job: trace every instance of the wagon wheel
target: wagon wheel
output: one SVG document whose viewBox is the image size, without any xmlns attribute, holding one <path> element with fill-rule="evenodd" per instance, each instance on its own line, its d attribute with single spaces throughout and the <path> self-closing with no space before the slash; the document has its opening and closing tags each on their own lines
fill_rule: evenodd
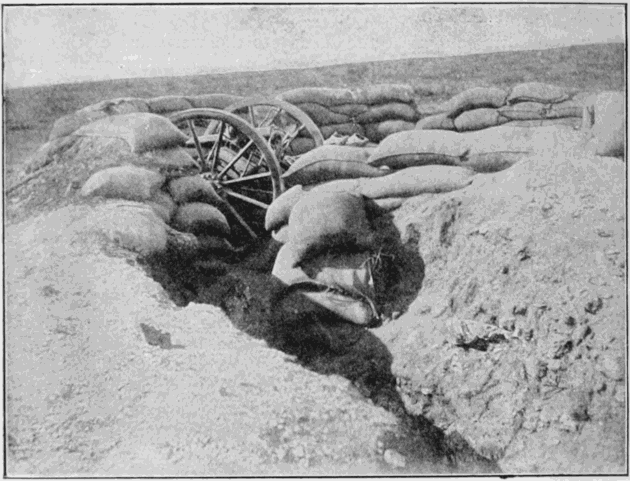
<svg viewBox="0 0 630 481">
<path fill-rule="evenodd" d="M 273 150 L 284 171 L 291 165 L 293 158 L 323 144 L 324 139 L 318 127 L 307 114 L 295 106 L 287 102 L 267 97 L 252 97 L 228 106 L 225 110 L 239 116 L 253 126 L 260 135 L 266 139 Z"/>
<path fill-rule="evenodd" d="M 241 245 L 265 233 L 264 220 L 266 210 L 273 200 L 281 194 L 283 186 L 280 176 L 281 172 L 277 159 L 264 138 L 253 128 L 239 116 L 221 110 L 206 108 L 199 108 L 179 112 L 170 116 L 169 120 L 189 138 L 185 145 L 198 167 L 200 175 L 209 182 L 222 200 L 219 207 L 228 218 L 232 229 L 232 242 L 237 245 Z"/>
</svg>

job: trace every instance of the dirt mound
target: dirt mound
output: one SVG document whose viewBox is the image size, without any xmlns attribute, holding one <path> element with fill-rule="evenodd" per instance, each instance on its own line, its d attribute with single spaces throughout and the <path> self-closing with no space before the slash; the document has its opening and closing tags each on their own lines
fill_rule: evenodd
<svg viewBox="0 0 630 481">
<path fill-rule="evenodd" d="M 424 415 L 448 434 L 462 436 L 477 452 L 497 461 L 505 473 L 622 473 L 627 469 L 625 452 L 626 400 L 626 291 L 625 164 L 619 159 L 592 156 L 576 150 L 556 148 L 530 156 L 511 168 L 497 174 L 478 174 L 470 187 L 449 194 L 415 197 L 394 213 L 394 222 L 401 232 L 414 232 L 418 251 L 425 264 L 425 278 L 418 296 L 403 317 L 374 331 L 393 353 L 393 372 L 409 412 Z"/>
</svg>

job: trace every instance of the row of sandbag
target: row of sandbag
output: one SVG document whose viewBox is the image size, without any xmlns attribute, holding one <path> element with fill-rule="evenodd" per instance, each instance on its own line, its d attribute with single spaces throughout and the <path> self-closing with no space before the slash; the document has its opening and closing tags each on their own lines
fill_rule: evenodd
<svg viewBox="0 0 630 481">
<path fill-rule="evenodd" d="M 360 88 L 348 89 L 338 89 L 314 87 L 299 88 L 287 91 L 279 95 L 278 99 L 291 103 L 301 109 L 318 125 L 325 139 L 336 133 L 342 135 L 363 135 L 376 144 L 392 133 L 412 129 L 419 117 L 415 104 L 413 90 L 410 85 L 388 84 L 378 84 Z"/>
<path fill-rule="evenodd" d="M 416 125 L 416 129 L 429 129 L 454 130 L 462 132 L 483 129 L 511 122 L 536 121 L 546 121 L 550 124 L 559 119 L 573 119 L 572 125 L 577 126 L 581 120 L 585 94 L 579 94 L 575 91 L 559 86 L 535 82 L 517 84 L 509 92 L 500 88 L 488 87 L 472 88 L 457 95 L 446 102 L 434 108 L 437 113 L 422 118 Z"/>
<path fill-rule="evenodd" d="M 243 97 L 226 94 L 208 94 L 196 96 L 165 96 L 147 99 L 133 98 L 122 98 L 102 101 L 86 107 L 58 119 L 54 124 L 49 136 L 48 140 L 64 137 L 73 133 L 83 126 L 95 121 L 109 116 L 133 113 L 152 113 L 166 116 L 172 113 L 193 108 L 209 108 L 224 109 L 237 101 L 241 101 Z"/>
<path fill-rule="evenodd" d="M 198 245 L 215 250 L 232 251 L 232 246 L 225 240 L 230 234 L 230 224 L 222 211 L 224 201 L 218 196 L 210 184 L 197 176 L 180 177 L 168 180 L 161 174 L 152 170 L 132 165 L 122 165 L 101 170 L 93 174 L 85 183 L 79 194 L 84 197 L 96 197 L 134 202 L 139 204 L 136 212 L 139 216 L 136 223 L 152 219 L 145 207 L 150 208 L 150 213 L 180 232 L 192 234 L 198 238 Z M 133 226 L 125 232 L 121 231 L 122 240 L 126 247 L 134 248 L 140 243 L 140 239 L 133 239 Z M 153 233 L 158 236 L 159 223 L 153 222 Z"/>
</svg>

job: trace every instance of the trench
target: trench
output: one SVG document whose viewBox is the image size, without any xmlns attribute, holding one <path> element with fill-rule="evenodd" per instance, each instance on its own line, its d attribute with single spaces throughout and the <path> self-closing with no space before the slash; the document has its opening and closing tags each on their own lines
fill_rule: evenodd
<svg viewBox="0 0 630 481">
<path fill-rule="evenodd" d="M 382 470 L 396 474 L 481 473 L 499 473 L 498 464 L 478 454 L 459 434 L 446 434 L 425 417 L 408 413 L 396 386 L 396 379 L 391 370 L 393 358 L 386 345 L 368 329 L 345 321 L 313 302 L 271 275 L 275 257 L 282 244 L 266 237 L 237 254 L 194 256 L 171 250 L 161 255 L 142 259 L 140 264 L 148 275 L 162 285 L 174 303 L 182 307 L 191 302 L 211 304 L 222 308 L 236 328 L 255 338 L 264 340 L 268 346 L 294 356 L 296 362 L 304 368 L 322 375 L 336 374 L 346 378 L 363 396 L 396 416 L 399 421 L 397 431 L 388 433 L 377 442 L 378 453 L 382 455 L 386 450 L 394 450 L 405 458 L 404 466 L 394 466 L 386 461 L 385 456 L 379 456 Z M 380 276 L 382 288 L 376 290 L 376 302 L 387 319 L 395 312 L 403 312 L 418 294 L 424 277 L 424 264 L 417 251 L 418 235 L 412 228 L 401 237 L 388 215 L 377 218 L 374 226 L 381 237 L 382 245 L 388 246 Z"/>
</svg>

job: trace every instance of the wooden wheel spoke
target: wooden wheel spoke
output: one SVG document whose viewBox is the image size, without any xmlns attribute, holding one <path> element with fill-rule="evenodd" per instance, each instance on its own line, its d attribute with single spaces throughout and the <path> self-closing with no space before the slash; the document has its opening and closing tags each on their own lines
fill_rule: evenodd
<svg viewBox="0 0 630 481">
<path fill-rule="evenodd" d="M 234 184 L 251 181 L 266 178 L 270 178 L 272 173 L 268 172 L 264 172 L 262 173 L 256 174 L 245 177 L 241 177 L 236 179 L 227 180 L 222 182 L 222 185 L 227 185 Z"/>
<path fill-rule="evenodd" d="M 256 124 L 255 119 L 253 106 L 249 106 L 247 107 L 250 121 L 250 123 L 253 127 L 257 127 Z"/>
<path fill-rule="evenodd" d="M 204 159 L 203 153 L 200 142 L 195 130 L 193 121 L 190 119 L 188 119 L 187 122 L 192 134 L 194 142 L 197 152 L 199 156 L 199 160 L 200 164 L 197 166 L 201 168 L 201 164 L 203 161 L 203 157 Z"/>
<path fill-rule="evenodd" d="M 221 121 L 219 129 L 219 132 L 217 140 L 210 151 L 206 160 L 206 164 L 211 160 L 210 168 L 210 172 L 214 172 L 219 154 L 220 149 L 221 147 L 221 143 L 223 139 L 223 135 L 225 130 L 225 122 Z"/>
<path fill-rule="evenodd" d="M 270 118 L 268 112 L 265 118 L 261 123 L 259 127 L 266 127 L 272 125 L 273 123 L 281 112 L 282 112 L 282 108 L 277 108 L 274 113 Z"/>
<path fill-rule="evenodd" d="M 259 201 L 255 199 L 250 198 L 244 195 L 231 190 L 231 189 L 224 188 L 223 190 L 228 196 L 236 198 L 266 210 L 269 206 L 269 205 Z"/>
<path fill-rule="evenodd" d="M 250 139 L 247 143 L 236 155 L 233 159 L 229 161 L 229 162 L 218 175 L 217 178 L 220 179 L 224 176 L 228 170 L 232 168 L 236 163 L 254 143 L 254 141 Z"/>
<path fill-rule="evenodd" d="M 253 239 L 257 239 L 258 237 L 256 234 L 246 222 L 231 205 L 227 202 L 224 205 L 242 226 Z"/>
</svg>

